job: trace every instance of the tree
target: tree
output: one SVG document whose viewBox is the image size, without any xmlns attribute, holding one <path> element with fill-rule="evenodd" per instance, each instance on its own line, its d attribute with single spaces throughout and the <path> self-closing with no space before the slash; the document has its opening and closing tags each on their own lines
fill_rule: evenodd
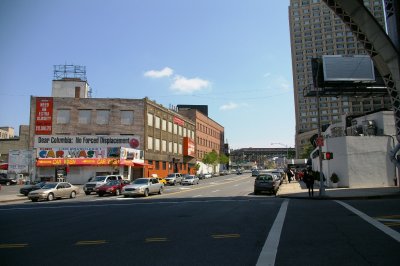
<svg viewBox="0 0 400 266">
<path fill-rule="evenodd" d="M 314 149 L 313 145 L 309 144 L 308 144 L 304 146 L 303 149 L 302 153 L 300 154 L 300 158 L 302 159 L 306 159 L 310 158 L 310 155 L 311 153 Z"/>
<path fill-rule="evenodd" d="M 211 165 L 213 166 L 213 172 L 215 172 L 215 167 L 218 163 L 219 162 L 219 158 L 218 153 L 214 150 L 213 150 L 210 152 L 205 154 L 203 158 L 202 162 L 208 166 Z"/>
<path fill-rule="evenodd" d="M 229 157 L 224 154 L 221 154 L 219 157 L 219 163 L 225 165 L 227 165 L 229 162 Z"/>
</svg>

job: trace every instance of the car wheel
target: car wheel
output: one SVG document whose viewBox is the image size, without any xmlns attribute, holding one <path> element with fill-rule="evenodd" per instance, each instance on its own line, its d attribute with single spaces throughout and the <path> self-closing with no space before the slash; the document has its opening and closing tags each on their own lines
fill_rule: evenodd
<svg viewBox="0 0 400 266">
<path fill-rule="evenodd" d="M 10 184 L 10 182 L 8 180 L 6 183 L 6 186 L 9 186 Z"/>
<path fill-rule="evenodd" d="M 100 196 L 98 197 L 103 197 L 104 194 L 102 193 L 97 194 Z"/>
<path fill-rule="evenodd" d="M 90 192 L 85 192 L 86 195 L 90 195 Z"/>
<path fill-rule="evenodd" d="M 72 191 L 70 195 L 70 198 L 75 198 L 76 196 L 76 192 L 74 191 Z"/>
<path fill-rule="evenodd" d="M 147 197 L 149 196 L 149 191 L 147 188 L 144 192 L 144 196 Z"/>
<path fill-rule="evenodd" d="M 256 190 L 254 190 L 254 195 L 258 195 L 259 192 Z"/>
<path fill-rule="evenodd" d="M 174 187 L 176 185 L 176 181 L 174 181 L 173 183 Z"/>
<path fill-rule="evenodd" d="M 37 202 L 39 200 L 37 199 L 31 199 L 32 202 Z"/>
<path fill-rule="evenodd" d="M 118 188 L 115 193 L 116 196 L 119 196 L 120 194 L 120 190 Z"/>
<path fill-rule="evenodd" d="M 163 192 L 163 188 L 162 187 L 158 190 L 160 191 L 157 193 L 161 195 Z"/>
<path fill-rule="evenodd" d="M 52 201 L 54 198 L 54 194 L 53 193 L 49 193 L 47 197 L 48 202 L 49 201 Z"/>
</svg>

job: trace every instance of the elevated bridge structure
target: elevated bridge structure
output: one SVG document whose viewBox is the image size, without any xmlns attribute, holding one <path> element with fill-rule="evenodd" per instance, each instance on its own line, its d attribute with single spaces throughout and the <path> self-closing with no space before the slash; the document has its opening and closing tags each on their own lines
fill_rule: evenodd
<svg viewBox="0 0 400 266">
<path fill-rule="evenodd" d="M 398 37 L 394 36 L 398 43 L 394 43 L 385 31 L 376 20 L 374 17 L 364 5 L 362 0 L 322 0 L 349 28 L 364 47 L 367 52 L 370 56 L 381 75 L 384 81 L 391 99 L 395 118 L 396 134 L 398 144 L 391 152 L 392 159 L 396 161 L 396 165 L 400 168 L 400 162 L 395 160 L 397 152 L 400 150 L 400 62 Z M 386 12 L 386 20 L 392 16 L 398 17 L 395 21 L 398 35 L 399 22 L 398 18 L 400 12 L 398 0 L 385 0 Z"/>
</svg>

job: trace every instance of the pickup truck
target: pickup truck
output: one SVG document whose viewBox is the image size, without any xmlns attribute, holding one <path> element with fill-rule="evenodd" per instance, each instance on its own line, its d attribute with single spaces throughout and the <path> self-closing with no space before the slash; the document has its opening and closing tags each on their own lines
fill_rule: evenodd
<svg viewBox="0 0 400 266">
<path fill-rule="evenodd" d="M 180 184 L 181 183 L 183 178 L 182 175 L 183 174 L 177 173 L 172 173 L 168 175 L 165 179 L 167 183 L 168 184 L 172 185 L 176 185 L 178 183 Z"/>
<path fill-rule="evenodd" d="M 122 188 L 122 193 L 120 193 L 126 197 L 140 195 L 142 195 L 146 197 L 150 194 L 152 194 L 156 193 L 161 194 L 163 193 L 164 185 L 158 181 L 158 178 L 139 178 L 135 180 L 131 183 L 132 184 L 127 185 Z"/>
<path fill-rule="evenodd" d="M 103 176 L 97 176 L 95 177 L 85 184 L 84 183 L 83 189 L 86 195 L 88 195 L 92 193 L 92 192 L 96 192 L 96 188 L 97 188 L 105 184 L 109 181 L 116 180 L 122 181 L 123 179 L 124 178 L 120 175 L 107 175 Z"/>
</svg>

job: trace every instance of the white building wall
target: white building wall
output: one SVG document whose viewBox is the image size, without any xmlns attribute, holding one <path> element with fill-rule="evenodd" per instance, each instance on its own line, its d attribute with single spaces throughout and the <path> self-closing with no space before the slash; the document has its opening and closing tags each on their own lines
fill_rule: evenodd
<svg viewBox="0 0 400 266">
<path fill-rule="evenodd" d="M 329 138 L 325 140 L 325 144 L 322 149 L 323 152 L 329 151 L 333 153 L 333 160 L 324 160 L 322 166 L 323 172 L 327 180 L 328 187 L 330 184 L 329 178 L 334 171 L 339 177 L 339 187 L 348 187 L 352 188 L 394 186 L 395 170 L 395 166 L 391 161 L 389 157 L 389 151 L 394 147 L 393 139 L 388 136 L 347 136 L 343 137 Z M 313 170 L 319 170 L 318 157 L 313 160 Z"/>
<path fill-rule="evenodd" d="M 88 94 L 89 88 L 88 84 L 84 81 L 78 81 L 70 80 L 72 81 L 58 80 L 53 80 L 52 85 L 52 97 L 70 97 L 75 98 L 75 87 L 80 87 L 80 93 L 79 98 L 88 98 Z"/>
</svg>

